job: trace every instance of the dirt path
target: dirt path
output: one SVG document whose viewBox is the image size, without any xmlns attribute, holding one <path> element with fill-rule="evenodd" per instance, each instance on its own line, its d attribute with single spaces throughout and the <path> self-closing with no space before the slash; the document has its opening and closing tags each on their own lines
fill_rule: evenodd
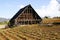
<svg viewBox="0 0 60 40">
<path fill-rule="evenodd" d="M 0 25 L 0 28 L 5 28 L 6 25 Z"/>
</svg>

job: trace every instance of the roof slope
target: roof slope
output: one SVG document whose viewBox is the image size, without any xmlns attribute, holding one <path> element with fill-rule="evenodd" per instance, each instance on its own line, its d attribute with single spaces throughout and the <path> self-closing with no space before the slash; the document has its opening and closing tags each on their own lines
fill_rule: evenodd
<svg viewBox="0 0 60 40">
<path fill-rule="evenodd" d="M 40 17 L 31 6 L 30 4 L 26 6 L 18 11 L 11 19 L 12 20 L 18 17 L 20 13 L 21 14 L 24 10 L 25 8 L 30 7 L 32 8 L 34 12 L 37 16 L 37 19 L 42 19 Z M 33 15 L 34 17 L 34 14 Z"/>
</svg>

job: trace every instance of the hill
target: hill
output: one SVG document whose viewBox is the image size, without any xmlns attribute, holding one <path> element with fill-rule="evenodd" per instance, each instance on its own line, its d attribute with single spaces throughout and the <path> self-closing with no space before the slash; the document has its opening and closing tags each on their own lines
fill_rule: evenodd
<svg viewBox="0 0 60 40">
<path fill-rule="evenodd" d="M 2 18 L 0 16 L 0 22 L 8 21 L 10 19 Z"/>
</svg>

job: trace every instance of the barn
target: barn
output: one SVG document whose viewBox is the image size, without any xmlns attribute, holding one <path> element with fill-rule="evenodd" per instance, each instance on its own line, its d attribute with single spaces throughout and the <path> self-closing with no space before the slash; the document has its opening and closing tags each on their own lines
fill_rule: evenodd
<svg viewBox="0 0 60 40">
<path fill-rule="evenodd" d="M 27 25 L 36 24 L 40 24 L 40 23 L 42 19 L 41 18 L 36 12 L 30 4 L 26 6 L 25 7 L 20 9 L 10 20 L 8 24 L 9 28 L 10 27 L 18 25 Z"/>
</svg>

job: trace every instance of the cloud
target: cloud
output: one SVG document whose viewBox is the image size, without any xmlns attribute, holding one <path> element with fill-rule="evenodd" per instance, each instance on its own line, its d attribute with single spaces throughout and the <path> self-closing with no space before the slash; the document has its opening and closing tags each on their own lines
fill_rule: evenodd
<svg viewBox="0 0 60 40">
<path fill-rule="evenodd" d="M 42 17 L 47 16 L 55 17 L 53 16 L 60 16 L 60 11 L 58 10 L 59 8 L 59 3 L 55 0 L 51 0 L 49 4 L 50 5 L 44 6 L 44 5 L 40 7 L 42 8 L 36 9 L 37 13 Z"/>
<path fill-rule="evenodd" d="M 25 5 L 21 5 L 20 8 L 23 8 L 24 6 Z"/>
<path fill-rule="evenodd" d="M 22 8 L 26 5 L 18 5 L 17 7 L 21 9 Z"/>
<path fill-rule="evenodd" d="M 57 0 L 59 4 L 60 4 L 60 0 Z"/>
</svg>

